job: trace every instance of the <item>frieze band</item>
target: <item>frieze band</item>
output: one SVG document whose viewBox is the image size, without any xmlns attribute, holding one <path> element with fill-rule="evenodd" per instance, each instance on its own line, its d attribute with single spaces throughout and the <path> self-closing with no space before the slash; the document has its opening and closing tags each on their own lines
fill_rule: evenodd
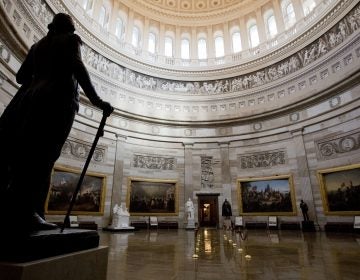
<svg viewBox="0 0 360 280">
<path fill-rule="evenodd" d="M 173 93 L 193 94 L 202 95 L 221 94 L 240 91 L 249 89 L 263 85 L 284 77 L 302 68 L 315 61 L 339 45 L 357 30 L 360 28 L 360 4 L 359 4 L 351 11 L 339 22 L 331 29 L 311 44 L 287 58 L 277 63 L 270 66 L 251 73 L 227 79 L 221 79 L 213 81 L 194 82 L 176 81 L 156 78 L 127 69 L 111 61 L 95 51 L 87 45 L 83 44 L 82 49 L 82 56 L 83 60 L 86 64 L 109 77 L 120 82 L 139 88 L 152 91 L 163 91 Z M 40 0 L 26 0 L 26 2 L 32 9 L 35 15 L 45 24 L 49 21 L 51 11 L 45 2 Z"/>
</svg>

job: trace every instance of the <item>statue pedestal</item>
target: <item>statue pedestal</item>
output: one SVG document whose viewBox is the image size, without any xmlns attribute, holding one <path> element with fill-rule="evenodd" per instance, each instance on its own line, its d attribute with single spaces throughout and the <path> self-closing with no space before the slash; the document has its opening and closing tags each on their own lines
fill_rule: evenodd
<svg viewBox="0 0 360 280">
<path fill-rule="evenodd" d="M 131 226 L 129 226 L 129 216 L 125 215 L 123 216 L 114 216 L 113 219 L 112 224 L 109 226 L 105 228 L 102 230 L 114 232 L 129 231 L 134 231 L 135 229 L 135 227 Z"/>
<path fill-rule="evenodd" d="M 47 258 L 37 260 L 28 262 L 17 263 L 7 262 L 0 262 L 0 278 L 10 280 L 24 280 L 29 279 L 44 280 L 55 279 L 78 280 L 85 280 L 89 279 L 98 280 L 106 280 L 108 259 L 108 246 L 100 246 L 95 248 Z"/>
<path fill-rule="evenodd" d="M 302 221 L 302 231 L 305 232 L 315 232 L 316 230 L 314 224 L 314 222 L 312 221 Z"/>
<path fill-rule="evenodd" d="M 134 231 L 135 229 L 135 227 L 131 226 L 123 226 L 115 227 L 111 225 L 112 226 L 110 226 L 103 228 L 104 231 L 117 232 L 123 232 Z"/>
<path fill-rule="evenodd" d="M 186 229 L 189 230 L 195 229 L 195 223 L 194 219 L 188 219 Z"/>
<path fill-rule="evenodd" d="M 3 233 L 0 238 L 0 261 L 13 262 L 27 262 L 42 259 L 89 249 L 97 248 L 99 245 L 99 235 L 97 231 L 93 230 L 65 228 L 63 232 L 58 229 L 35 232 L 28 236 L 19 234 L 16 232 Z"/>
</svg>

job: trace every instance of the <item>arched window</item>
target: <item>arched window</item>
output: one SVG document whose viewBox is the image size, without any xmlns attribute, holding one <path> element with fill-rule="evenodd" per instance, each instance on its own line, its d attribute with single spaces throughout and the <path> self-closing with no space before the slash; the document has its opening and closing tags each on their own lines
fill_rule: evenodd
<svg viewBox="0 0 360 280">
<path fill-rule="evenodd" d="M 249 31 L 250 45 L 251 47 L 255 47 L 259 45 L 259 38 L 257 26 L 256 24 L 252 24 L 251 26 L 250 24 Z"/>
<path fill-rule="evenodd" d="M 148 50 L 149 52 L 154 54 L 156 50 L 156 35 L 154 33 L 150 32 L 149 34 L 148 43 Z"/>
<path fill-rule="evenodd" d="M 237 31 L 232 34 L 232 48 L 234 53 L 239 52 L 242 50 L 241 39 L 241 37 L 240 32 Z"/>
<path fill-rule="evenodd" d="M 89 11 L 92 10 L 93 4 L 93 0 L 83 0 L 83 4 L 82 6 L 85 11 Z"/>
<path fill-rule="evenodd" d="M 268 37 L 274 37 L 277 33 L 277 29 L 275 17 L 272 13 L 270 16 L 269 15 L 266 22 L 267 24 Z"/>
<path fill-rule="evenodd" d="M 304 15 L 306 16 L 315 8 L 316 4 L 314 0 L 305 0 L 303 1 L 303 5 Z"/>
<path fill-rule="evenodd" d="M 181 58 L 184 59 L 190 59 L 190 43 L 188 39 L 182 39 L 181 42 Z"/>
<path fill-rule="evenodd" d="M 283 7 L 284 19 L 285 24 L 286 28 L 290 28 L 295 22 L 296 20 L 294 8 L 292 3 L 288 1 L 283 1 L 284 5 Z"/>
<path fill-rule="evenodd" d="M 173 57 L 173 41 L 171 37 L 167 36 L 166 38 L 165 36 L 165 42 L 164 40 L 165 47 L 164 52 L 165 56 L 169 57 Z"/>
<path fill-rule="evenodd" d="M 224 41 L 223 37 L 219 36 L 215 38 L 215 56 L 218 57 L 223 57 L 224 55 Z"/>
<path fill-rule="evenodd" d="M 138 27 L 136 26 L 133 27 L 132 36 L 132 41 L 131 41 L 133 46 L 137 48 L 139 47 L 140 39 L 140 32 Z"/>
<path fill-rule="evenodd" d="M 202 38 L 198 40 L 198 58 L 201 59 L 206 59 L 207 57 L 207 49 L 206 40 Z"/>
<path fill-rule="evenodd" d="M 123 23 L 122 19 L 118 17 L 116 20 L 115 31 L 115 36 L 119 39 L 121 39 L 123 34 Z"/>
<path fill-rule="evenodd" d="M 104 28 L 106 23 L 105 21 L 106 17 L 106 10 L 104 6 L 103 5 L 100 9 L 99 16 L 99 24 L 102 25 L 100 26 Z"/>
</svg>

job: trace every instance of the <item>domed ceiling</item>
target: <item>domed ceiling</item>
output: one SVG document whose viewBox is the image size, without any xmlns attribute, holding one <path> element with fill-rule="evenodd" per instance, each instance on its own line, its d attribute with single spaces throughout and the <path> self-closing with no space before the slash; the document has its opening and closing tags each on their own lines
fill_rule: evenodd
<svg viewBox="0 0 360 280">
<path fill-rule="evenodd" d="M 162 18 L 162 21 L 167 18 L 173 23 L 175 21 L 185 21 L 189 20 L 196 21 L 202 21 L 211 18 L 212 21 L 217 20 L 222 23 L 225 18 L 228 19 L 233 17 L 237 17 L 245 12 L 254 11 L 269 0 L 259 0 L 255 1 L 249 0 L 122 0 L 121 3 L 128 7 L 130 7 L 142 14 L 152 15 L 151 18 L 155 19 Z M 183 24 L 189 24 L 189 22 L 183 22 Z"/>
</svg>

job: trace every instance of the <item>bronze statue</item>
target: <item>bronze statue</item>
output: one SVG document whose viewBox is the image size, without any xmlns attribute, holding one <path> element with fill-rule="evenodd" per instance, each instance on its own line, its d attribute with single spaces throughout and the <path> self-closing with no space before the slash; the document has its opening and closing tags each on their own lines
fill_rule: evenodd
<svg viewBox="0 0 360 280">
<path fill-rule="evenodd" d="M 224 203 L 223 201 L 222 210 L 222 216 L 227 217 L 231 217 L 232 215 L 232 211 L 231 206 L 227 199 L 225 199 Z"/>
<path fill-rule="evenodd" d="M 305 221 L 309 221 L 308 211 L 308 207 L 306 203 L 302 200 L 301 200 L 300 204 L 300 208 L 302 212 L 304 220 Z"/>
<path fill-rule="evenodd" d="M 44 206 L 50 183 L 51 173 L 55 162 L 60 156 L 62 147 L 70 132 L 74 119 L 79 107 L 79 100 L 78 83 L 92 104 L 107 112 L 112 112 L 113 108 L 108 102 L 104 102 L 97 94 L 92 84 L 88 73 L 81 59 L 80 48 L 82 42 L 79 36 L 74 33 L 75 27 L 71 17 L 63 12 L 54 16 L 53 20 L 48 26 L 49 31 L 46 36 L 32 46 L 16 75 L 17 82 L 22 85 L 7 107 L 0 119 L 0 147 L 1 151 L 0 166 L 0 198 L 1 206 L 7 228 L 15 228 L 20 225 L 21 229 L 27 229 L 28 231 L 53 228 L 57 225 L 46 222 L 44 216 Z"/>
</svg>

